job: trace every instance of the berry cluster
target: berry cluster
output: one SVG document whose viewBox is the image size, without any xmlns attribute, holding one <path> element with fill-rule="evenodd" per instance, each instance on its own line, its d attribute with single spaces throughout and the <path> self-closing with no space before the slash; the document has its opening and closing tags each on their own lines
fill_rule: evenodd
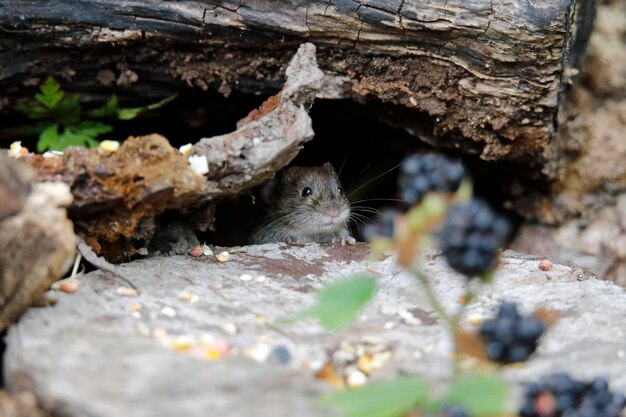
<svg viewBox="0 0 626 417">
<path fill-rule="evenodd" d="M 600 378 L 596 379 L 589 383 L 574 380 L 564 373 L 558 373 L 545 378 L 537 383 L 532 383 L 527 385 L 523 403 L 519 413 L 521 417 L 619 417 L 626 404 L 626 397 L 622 394 L 609 391 L 607 380 Z"/>
<path fill-rule="evenodd" d="M 418 203 L 427 193 L 432 191 L 445 192 L 455 192 L 459 187 L 464 176 L 464 170 L 461 163 L 439 154 L 433 153 L 427 153 L 407 157 L 400 166 L 399 185 L 401 196 L 406 202 L 412 205 Z"/>
<path fill-rule="evenodd" d="M 440 243 L 442 251 L 449 265 L 459 272 L 469 277 L 480 275 L 485 273 L 492 269 L 499 249 L 509 236 L 510 230 L 509 222 L 504 218 L 494 213 L 488 205 L 479 199 L 473 199 L 466 203 L 452 206 L 448 212 L 440 234 Z"/>
<path fill-rule="evenodd" d="M 480 333 L 486 343 L 487 356 L 492 360 L 504 363 L 509 363 L 526 361 L 536 349 L 538 340 L 544 330 L 544 326 L 540 320 L 531 316 L 521 316 L 518 311 L 515 303 L 504 302 L 500 304 L 496 318 L 484 321 L 481 326 Z"/>
</svg>

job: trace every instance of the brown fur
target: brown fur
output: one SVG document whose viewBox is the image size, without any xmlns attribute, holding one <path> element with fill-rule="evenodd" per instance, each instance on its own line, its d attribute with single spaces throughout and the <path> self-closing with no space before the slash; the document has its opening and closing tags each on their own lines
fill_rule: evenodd
<svg viewBox="0 0 626 417">
<path fill-rule="evenodd" d="M 295 242 L 302 243 L 315 242 L 326 243 L 331 242 L 354 243 L 347 226 L 350 214 L 350 205 L 344 194 L 337 191 L 341 186 L 338 176 L 330 163 L 326 163 L 321 167 L 292 167 L 281 171 L 269 186 L 269 201 L 270 205 L 267 216 L 259 223 L 249 238 L 249 243 L 256 244 L 275 242 Z M 328 209 L 337 211 L 337 216 L 333 221 L 328 213 Z M 313 192 L 308 196 L 303 196 L 303 190 L 308 187 Z"/>
</svg>

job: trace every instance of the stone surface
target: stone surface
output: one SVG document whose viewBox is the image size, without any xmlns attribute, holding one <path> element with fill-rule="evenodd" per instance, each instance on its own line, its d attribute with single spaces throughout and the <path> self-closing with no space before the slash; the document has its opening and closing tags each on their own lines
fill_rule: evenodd
<svg viewBox="0 0 626 417">
<path fill-rule="evenodd" d="M 5 380 L 11 390 L 29 389 L 35 392 L 43 406 L 61 415 L 102 417 L 167 416 L 202 416 L 219 412 L 229 415 L 313 416 L 329 414 L 315 401 L 316 396 L 331 389 L 328 384 L 313 379 L 317 369 L 331 357 L 338 364 L 355 348 L 389 353 L 389 360 L 371 371 L 371 379 L 384 379 L 402 372 L 424 376 L 433 381 L 444 381 L 451 376 L 451 343 L 447 333 L 431 312 L 416 279 L 397 266 L 392 256 L 380 261 L 367 261 L 368 247 L 363 243 L 353 247 L 269 244 L 232 249 L 228 261 L 219 263 L 214 256 L 200 257 L 181 256 L 149 258 L 118 266 L 126 281 L 93 272 L 81 277 L 82 284 L 75 294 L 59 294 L 59 304 L 45 309 L 30 309 L 8 334 L 5 361 Z M 511 381 L 531 380 L 545 373 L 563 370 L 583 379 L 598 375 L 607 376 L 615 389 L 626 390 L 626 348 L 623 343 L 626 330 L 622 323 L 626 314 L 626 294 L 620 287 L 584 274 L 580 268 L 554 264 L 548 272 L 539 269 L 539 258 L 506 252 L 494 283 L 468 308 L 467 317 L 488 317 L 501 298 L 518 301 L 525 313 L 543 306 L 558 313 L 561 317 L 545 336 L 535 356 L 524 367 L 504 367 L 504 376 Z M 283 324 L 280 320 L 314 303 L 316 288 L 361 271 L 375 275 L 380 289 L 352 327 L 332 333 L 309 321 Z M 463 278 L 453 273 L 438 254 L 430 253 L 423 259 L 423 267 L 447 310 L 458 310 Z M 175 335 L 225 342 L 230 346 L 229 353 L 208 360 L 195 357 L 179 337 L 174 345 L 170 342 Z M 285 355 L 267 356 L 275 346 L 286 346 L 291 358 L 284 363 Z M 135 298 L 118 289 L 132 285 L 139 290 Z M 350 371 L 337 366 L 338 372 Z"/>
</svg>

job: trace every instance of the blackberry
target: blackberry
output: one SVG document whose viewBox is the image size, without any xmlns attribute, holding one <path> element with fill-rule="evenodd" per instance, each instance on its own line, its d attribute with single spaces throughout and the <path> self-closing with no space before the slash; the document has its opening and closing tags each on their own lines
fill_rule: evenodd
<svg viewBox="0 0 626 417">
<path fill-rule="evenodd" d="M 531 316 L 523 316 L 518 313 L 516 304 L 504 302 L 500 306 L 497 315 L 494 319 L 487 320 L 483 322 L 480 328 L 480 334 L 486 343 L 486 347 L 487 355 L 490 359 L 498 362 L 507 363 L 526 361 L 536 349 L 538 340 L 544 330 L 544 326 L 540 320 Z"/>
<path fill-rule="evenodd" d="M 610 392 L 606 379 L 598 378 L 588 383 L 575 380 L 564 373 L 557 373 L 549 376 L 536 383 L 527 384 L 522 406 L 519 413 L 521 417 L 619 417 L 626 404 L 626 398 L 623 394 Z"/>
<path fill-rule="evenodd" d="M 393 237 L 394 231 L 394 225 L 395 219 L 398 214 L 397 210 L 387 209 L 380 214 L 373 223 L 369 223 L 363 226 L 361 231 L 364 238 L 368 241 L 377 236 L 389 238 Z"/>
<path fill-rule="evenodd" d="M 469 415 L 467 411 L 463 408 L 458 406 L 448 405 L 444 405 L 441 409 L 438 414 L 438 417 L 469 417 Z"/>
<path fill-rule="evenodd" d="M 401 196 L 406 202 L 412 205 L 418 203 L 427 193 L 432 191 L 445 192 L 454 192 L 458 189 L 465 174 L 462 164 L 438 153 L 425 153 L 405 158 L 401 164 L 399 178 L 398 182 Z"/>
<path fill-rule="evenodd" d="M 440 233 L 440 244 L 444 256 L 451 267 L 461 273 L 469 277 L 487 273 L 493 266 L 499 249 L 506 240 L 510 232 L 510 224 L 505 218 L 494 213 L 488 205 L 479 199 L 473 199 L 466 203 L 452 206 L 448 212 Z"/>
</svg>

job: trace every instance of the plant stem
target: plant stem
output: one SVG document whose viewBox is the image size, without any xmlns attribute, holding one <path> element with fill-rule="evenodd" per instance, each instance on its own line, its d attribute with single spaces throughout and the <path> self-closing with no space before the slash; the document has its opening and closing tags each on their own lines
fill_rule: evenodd
<svg viewBox="0 0 626 417">
<path fill-rule="evenodd" d="M 449 328 L 451 332 L 454 332 L 456 321 L 454 318 L 449 315 L 440 303 L 427 277 L 423 273 L 422 271 L 417 268 L 413 268 L 413 272 L 416 276 L 420 282 L 425 292 L 429 302 L 431 306 L 436 313 L 446 324 Z"/>
</svg>

